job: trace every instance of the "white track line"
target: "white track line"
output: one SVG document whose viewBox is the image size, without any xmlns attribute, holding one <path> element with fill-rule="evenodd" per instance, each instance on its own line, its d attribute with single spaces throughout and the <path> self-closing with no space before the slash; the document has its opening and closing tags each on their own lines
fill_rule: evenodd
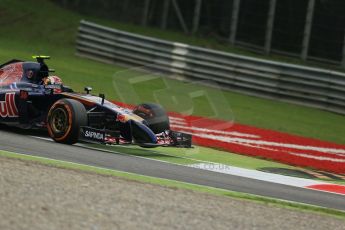
<svg viewBox="0 0 345 230">
<path fill-rule="evenodd" d="M 308 188 L 311 186 L 316 186 L 320 185 L 325 186 L 331 186 L 329 187 L 336 186 L 342 189 L 342 191 L 345 191 L 345 186 L 341 185 L 318 181 L 309 179 L 299 178 L 294 177 L 275 174 L 263 172 L 255 170 L 247 169 L 225 165 L 213 163 L 214 164 L 206 163 L 201 163 L 197 164 L 188 165 L 191 167 L 205 170 L 219 173 L 242 177 L 273 183 L 280 184 L 307 189 L 315 190 L 329 193 L 333 193 L 339 195 L 345 195 L 344 193 L 339 192 L 335 192 L 330 188 L 322 190 L 316 189 L 312 187 Z"/>
<path fill-rule="evenodd" d="M 237 176 L 274 183 L 288 185 L 296 187 L 302 187 L 309 186 L 317 184 L 320 184 L 320 182 L 315 180 L 300 178 L 269 173 L 256 170 L 246 169 L 237 167 L 213 163 L 215 164 L 205 163 L 201 163 L 197 164 L 188 165 L 191 167 L 220 173 L 225 174 Z"/>
<path fill-rule="evenodd" d="M 260 138 L 260 136 L 256 135 L 249 134 L 237 132 L 238 131 L 230 131 L 216 130 L 212 129 L 202 128 L 191 126 L 191 127 L 184 125 L 180 125 L 173 122 L 172 123 L 172 128 L 175 128 L 180 129 L 193 131 L 207 133 L 211 133 L 225 135 L 229 135 L 242 137 L 255 138 Z M 193 134 L 195 135 L 194 132 Z"/>
<path fill-rule="evenodd" d="M 226 136 L 219 136 L 210 134 L 200 133 L 193 133 L 193 135 L 207 139 L 215 140 L 224 142 L 233 143 L 237 143 L 241 144 L 242 143 L 260 145 L 271 146 L 289 148 L 293 149 L 306 150 L 310 150 L 319 152 L 323 152 L 335 154 L 338 154 L 342 156 L 345 156 L 345 149 L 327 148 L 323 147 L 307 146 L 285 143 L 280 143 L 267 141 L 259 140 L 253 140 L 241 138 L 234 138 Z"/>
<path fill-rule="evenodd" d="M 136 156 L 111 150 L 108 150 L 95 147 L 91 147 L 81 144 L 77 144 L 77 146 L 94 150 L 112 153 L 115 153 L 132 156 L 136 158 L 141 158 L 149 160 L 171 164 L 187 167 L 197 168 L 200 169 L 219 173 L 237 176 L 247 178 L 269 182 L 279 184 L 315 190 L 316 189 L 308 188 L 308 186 L 323 185 L 336 185 L 338 184 L 326 183 L 315 180 L 294 177 L 264 172 L 258 171 L 259 170 L 246 169 L 227 165 L 188 158 L 184 158 L 195 161 L 200 162 L 196 164 L 186 165 L 160 160 L 148 158 L 140 156 Z M 49 138 L 35 136 L 31 136 L 31 137 L 48 141 L 54 141 Z M 322 192 L 335 193 L 328 191 L 324 191 Z M 345 194 L 337 193 L 336 194 L 344 195 Z M 342 186 L 341 184 L 337 186 Z"/>
</svg>

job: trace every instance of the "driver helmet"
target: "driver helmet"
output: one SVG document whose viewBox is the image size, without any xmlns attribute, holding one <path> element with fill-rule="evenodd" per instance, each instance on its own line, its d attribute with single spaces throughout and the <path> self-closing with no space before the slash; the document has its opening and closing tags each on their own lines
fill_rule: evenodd
<svg viewBox="0 0 345 230">
<path fill-rule="evenodd" d="M 45 77 L 43 80 L 43 84 L 46 85 L 63 84 L 63 83 L 60 77 L 56 76 L 47 76 L 49 77 Z"/>
</svg>

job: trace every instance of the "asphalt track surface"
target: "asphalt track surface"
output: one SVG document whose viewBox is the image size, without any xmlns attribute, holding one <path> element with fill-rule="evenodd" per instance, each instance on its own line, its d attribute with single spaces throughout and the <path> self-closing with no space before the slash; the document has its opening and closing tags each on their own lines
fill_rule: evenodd
<svg viewBox="0 0 345 230">
<path fill-rule="evenodd" d="M 283 185 L 235 176 L 194 168 L 157 161 L 119 153 L 111 153 L 98 150 L 94 150 L 78 146 L 63 145 L 46 140 L 35 138 L 28 135 L 37 135 L 36 132 L 21 131 L 17 129 L 0 126 L 0 149 L 23 154 L 37 156 L 83 164 L 122 171 L 156 177 L 224 189 L 280 199 L 341 210 L 345 211 L 345 196 L 284 185 Z"/>
</svg>

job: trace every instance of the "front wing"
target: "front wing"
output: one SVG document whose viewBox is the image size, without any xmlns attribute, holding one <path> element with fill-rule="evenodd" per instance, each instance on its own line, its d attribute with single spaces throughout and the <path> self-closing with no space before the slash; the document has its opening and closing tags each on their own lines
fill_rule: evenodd
<svg viewBox="0 0 345 230">
<path fill-rule="evenodd" d="M 97 129 L 85 126 L 82 126 L 80 134 L 80 140 L 88 142 L 99 143 L 111 145 L 126 145 L 131 144 L 138 145 L 142 147 L 148 147 L 146 148 L 155 147 L 160 147 L 158 146 L 166 147 L 170 147 L 191 148 L 192 146 L 192 135 L 186 133 L 174 131 L 169 130 L 157 135 L 157 143 L 136 143 L 135 140 L 131 141 L 128 141 L 122 138 L 119 131 L 114 131 L 102 129 Z"/>
</svg>

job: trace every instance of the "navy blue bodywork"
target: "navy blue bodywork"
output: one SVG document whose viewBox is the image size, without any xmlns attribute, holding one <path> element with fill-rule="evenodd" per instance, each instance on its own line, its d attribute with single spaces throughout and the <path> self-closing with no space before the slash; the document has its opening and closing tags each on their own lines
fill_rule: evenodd
<svg viewBox="0 0 345 230">
<path fill-rule="evenodd" d="M 105 130 L 110 132 L 114 131 L 119 132 L 121 136 L 130 142 L 136 137 L 143 140 L 135 140 L 140 142 L 157 143 L 156 135 L 152 131 L 146 124 L 144 120 L 129 120 L 123 123 L 117 120 L 118 113 L 122 113 L 130 115 L 131 111 L 124 109 L 113 104 L 103 98 L 87 94 L 76 93 L 68 87 L 61 84 L 53 85 L 44 85 L 42 81 L 44 77 L 48 76 L 49 72 L 47 65 L 43 63 L 27 62 L 23 62 L 14 60 L 0 66 L 3 68 L 10 64 L 17 63 L 22 63 L 23 75 L 20 81 L 0 86 L 0 102 L 3 107 L 0 106 L 0 123 L 15 126 L 22 128 L 45 128 L 46 124 L 48 111 L 54 103 L 63 98 L 68 98 L 76 100 L 82 103 L 86 108 L 88 115 L 88 127 L 98 130 Z M 30 79 L 24 74 L 31 70 L 33 75 Z M 10 94 L 12 102 L 5 100 Z M 1 114 L 1 107 L 4 111 Z"/>
<path fill-rule="evenodd" d="M 87 122 L 85 126 L 80 126 L 80 137 L 84 139 L 105 143 L 114 143 L 119 144 L 120 140 L 129 143 L 139 144 L 144 147 L 150 147 L 161 146 L 160 141 L 164 142 L 163 146 L 191 147 L 191 135 L 173 131 L 167 130 L 160 134 L 154 133 L 145 119 L 133 113 L 133 111 L 116 105 L 104 99 L 104 95 L 96 96 L 89 94 L 89 89 L 86 88 L 87 93 L 77 93 L 61 83 L 57 84 L 44 84 L 45 80 L 49 75 L 50 70 L 44 61 L 45 57 L 38 56 L 36 62 L 25 62 L 17 60 L 12 60 L 4 64 L 0 65 L 0 123 L 21 128 L 30 129 L 47 129 L 50 136 L 55 140 L 51 133 L 51 127 L 47 125 L 50 119 L 49 114 L 56 104 L 65 99 L 71 100 L 85 108 Z"/>
</svg>

